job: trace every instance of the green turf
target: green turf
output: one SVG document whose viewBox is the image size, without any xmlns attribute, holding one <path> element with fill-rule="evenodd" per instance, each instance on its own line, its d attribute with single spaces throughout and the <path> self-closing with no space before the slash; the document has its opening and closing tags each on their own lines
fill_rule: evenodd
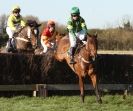
<svg viewBox="0 0 133 111">
<path fill-rule="evenodd" d="M 79 97 L 80 96 L 54 96 L 45 98 L 33 97 L 20 96 L 11 98 L 0 98 L 0 111 L 133 111 L 133 96 L 126 96 L 128 97 L 124 100 L 121 95 L 107 95 L 102 97 L 103 103 L 101 104 L 96 103 L 95 98 L 95 96 L 86 96 L 85 101 L 85 103 L 81 103 Z"/>
</svg>

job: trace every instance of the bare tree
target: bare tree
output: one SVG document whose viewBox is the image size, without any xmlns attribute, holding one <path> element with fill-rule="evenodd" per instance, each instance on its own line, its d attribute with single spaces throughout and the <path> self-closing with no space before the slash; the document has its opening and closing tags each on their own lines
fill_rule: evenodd
<svg viewBox="0 0 133 111">
<path fill-rule="evenodd" d="M 4 31 L 6 27 L 7 17 L 5 14 L 1 14 L 3 15 L 0 15 L 0 33 L 2 34 L 6 31 Z"/>
</svg>

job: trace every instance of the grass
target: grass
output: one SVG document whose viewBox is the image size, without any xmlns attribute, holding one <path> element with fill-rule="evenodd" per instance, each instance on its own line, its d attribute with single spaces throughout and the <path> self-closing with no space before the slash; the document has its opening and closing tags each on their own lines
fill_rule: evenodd
<svg viewBox="0 0 133 111">
<path fill-rule="evenodd" d="M 54 96 L 45 98 L 41 98 L 37 97 L 38 98 L 33 97 L 19 96 L 11 98 L 5 98 L 1 97 L 0 100 L 0 111 L 133 111 L 133 96 L 128 96 L 127 99 L 124 100 L 121 95 L 107 95 L 103 97 L 102 96 L 103 103 L 101 104 L 96 103 L 95 98 L 95 96 L 86 96 L 85 101 L 85 103 L 80 103 L 79 98 L 79 96 Z"/>
</svg>

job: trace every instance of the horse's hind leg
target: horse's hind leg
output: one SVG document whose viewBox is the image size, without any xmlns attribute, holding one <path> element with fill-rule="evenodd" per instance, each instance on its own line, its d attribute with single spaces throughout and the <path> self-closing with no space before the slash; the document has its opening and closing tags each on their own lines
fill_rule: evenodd
<svg viewBox="0 0 133 111">
<path fill-rule="evenodd" d="M 81 102 L 84 102 L 84 96 L 85 98 L 84 91 L 84 78 L 80 76 L 79 77 L 79 84 L 80 90 Z"/>
<path fill-rule="evenodd" d="M 101 97 L 100 97 L 98 89 L 97 78 L 96 73 L 95 75 L 94 71 L 92 71 L 88 72 L 88 73 L 91 79 L 93 86 L 95 90 L 96 98 L 97 96 L 97 101 L 98 103 L 102 103 Z"/>
</svg>

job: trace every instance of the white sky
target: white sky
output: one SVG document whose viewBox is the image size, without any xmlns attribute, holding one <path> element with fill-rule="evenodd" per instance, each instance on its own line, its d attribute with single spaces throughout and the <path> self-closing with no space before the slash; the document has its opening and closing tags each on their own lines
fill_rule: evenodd
<svg viewBox="0 0 133 111">
<path fill-rule="evenodd" d="M 21 8 L 21 15 L 23 16 L 30 15 L 37 16 L 41 21 L 45 21 L 49 19 L 53 19 L 59 23 L 62 24 L 66 25 L 66 23 L 70 15 L 70 9 L 74 6 L 76 6 L 80 8 L 81 15 L 85 20 L 88 28 L 105 28 L 109 26 L 112 27 L 118 26 L 122 21 L 125 18 L 127 18 L 133 21 L 133 0 L 1 0 L 0 3 L 0 16 L 1 14 L 5 14 L 7 15 L 10 13 L 11 9 L 14 4 L 18 4 Z"/>
</svg>

